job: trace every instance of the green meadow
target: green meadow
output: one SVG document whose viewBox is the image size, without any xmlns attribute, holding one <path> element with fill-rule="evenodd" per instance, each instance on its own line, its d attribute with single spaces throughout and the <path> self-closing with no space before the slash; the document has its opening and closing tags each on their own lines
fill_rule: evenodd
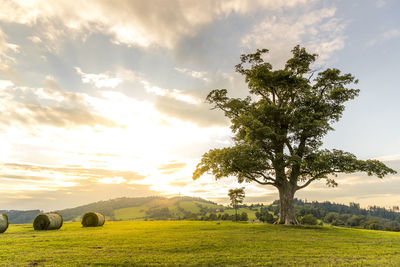
<svg viewBox="0 0 400 267">
<path fill-rule="evenodd" d="M 327 226 L 311 227 L 296 227 L 255 223 L 181 221 L 122 221 L 120 222 L 107 222 L 103 227 L 89 228 L 82 228 L 80 223 L 74 222 L 65 223 L 61 230 L 45 231 L 34 231 L 31 224 L 11 225 L 5 233 L 0 235 L 0 265 L 5 266 L 92 266 L 156 265 L 175 266 L 221 265 L 242 266 L 388 266 L 400 266 L 400 233 L 340 228 Z"/>
</svg>

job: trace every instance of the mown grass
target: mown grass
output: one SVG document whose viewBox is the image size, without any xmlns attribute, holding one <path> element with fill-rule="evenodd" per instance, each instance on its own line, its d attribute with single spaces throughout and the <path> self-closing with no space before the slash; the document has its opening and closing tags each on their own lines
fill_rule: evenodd
<svg viewBox="0 0 400 267">
<path fill-rule="evenodd" d="M 11 225 L 7 232 L 0 235 L 0 266 L 56 265 L 65 266 L 88 266 L 92 265 L 105 266 L 143 265 L 190 266 L 206 265 L 213 266 L 223 265 L 242 266 L 344 266 L 400 266 L 400 233 L 327 227 L 291 227 L 276 225 L 249 223 L 219 222 L 179 221 L 131 221 L 127 222 L 107 222 L 104 227 L 92 228 L 82 228 L 80 223 L 66 223 L 60 230 L 48 231 L 34 231 L 31 225 Z"/>
<path fill-rule="evenodd" d="M 179 207 L 180 207 L 187 211 L 194 213 L 199 213 L 200 211 L 200 207 L 196 206 L 197 202 L 193 201 L 180 201 L 179 203 Z"/>
<path fill-rule="evenodd" d="M 146 216 L 146 214 L 145 210 L 149 209 L 147 207 L 139 206 L 137 207 L 124 208 L 120 209 L 114 210 L 114 216 L 116 219 L 127 220 L 131 220 L 138 219 L 142 218 Z"/>
</svg>

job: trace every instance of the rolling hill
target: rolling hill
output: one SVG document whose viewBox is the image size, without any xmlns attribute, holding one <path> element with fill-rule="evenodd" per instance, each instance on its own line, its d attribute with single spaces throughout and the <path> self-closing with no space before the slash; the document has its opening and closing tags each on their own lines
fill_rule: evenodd
<svg viewBox="0 0 400 267">
<path fill-rule="evenodd" d="M 92 203 L 68 209 L 57 210 L 63 217 L 65 221 L 80 221 L 84 213 L 91 211 L 95 211 L 103 213 L 108 220 L 120 221 L 125 220 L 199 220 L 203 217 L 208 216 L 212 213 L 218 215 L 227 214 L 231 215 L 235 214 L 234 209 L 199 198 L 193 197 L 178 197 L 168 198 L 156 196 L 147 197 L 129 198 L 125 197 Z M 37 210 L 22 211 L 14 210 L 0 210 L 0 213 L 7 213 L 11 224 L 31 223 L 38 214 L 43 211 Z M 237 212 L 241 213 L 246 212 L 250 220 L 254 220 L 256 211 L 260 208 L 240 207 Z"/>
<path fill-rule="evenodd" d="M 81 217 L 85 212 L 92 211 L 99 211 L 106 215 L 108 220 L 184 220 L 198 220 L 203 216 L 207 216 L 214 212 L 216 215 L 226 213 L 232 216 L 235 212 L 234 209 L 199 198 L 191 197 L 175 197 L 171 198 L 159 197 L 127 198 L 123 197 L 106 201 L 102 201 L 74 208 L 56 211 L 63 215 L 65 221 L 79 221 Z M 243 207 L 238 210 L 239 213 L 246 212 L 250 220 L 254 220 L 257 208 Z"/>
</svg>

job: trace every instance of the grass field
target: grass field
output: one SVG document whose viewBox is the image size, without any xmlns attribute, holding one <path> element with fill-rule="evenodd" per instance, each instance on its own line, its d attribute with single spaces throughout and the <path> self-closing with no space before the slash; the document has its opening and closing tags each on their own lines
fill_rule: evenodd
<svg viewBox="0 0 400 267">
<path fill-rule="evenodd" d="M 104 227 L 92 228 L 82 228 L 80 223 L 66 223 L 59 231 L 33 231 L 32 225 L 11 225 L 7 232 L 0 235 L 0 266 L 20 266 L 47 265 L 76 266 L 99 265 L 109 266 L 128 265 L 163 265 L 172 266 L 181 265 L 185 266 L 196 265 L 283 266 L 315 265 L 326 266 L 354 265 L 359 266 L 400 266 L 400 233 L 328 227 L 292 227 L 262 224 L 222 222 L 175 221 L 131 221 L 127 222 L 107 222 Z"/>
<path fill-rule="evenodd" d="M 135 207 L 125 208 L 114 210 L 114 212 L 115 218 L 123 220 L 130 220 L 139 219 L 145 217 L 146 215 L 145 211 L 143 206 L 138 206 L 140 207 Z"/>
</svg>

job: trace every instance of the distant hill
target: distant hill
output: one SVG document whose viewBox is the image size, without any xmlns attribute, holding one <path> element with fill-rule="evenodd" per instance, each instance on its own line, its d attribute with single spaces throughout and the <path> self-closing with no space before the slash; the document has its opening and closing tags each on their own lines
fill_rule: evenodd
<svg viewBox="0 0 400 267">
<path fill-rule="evenodd" d="M 106 217 L 114 217 L 114 210 L 130 207 L 136 207 L 144 205 L 154 200 L 165 199 L 162 197 L 146 197 L 130 198 L 122 197 L 124 198 L 110 199 L 112 200 L 101 201 L 85 205 L 67 209 L 57 211 L 62 215 L 65 221 L 72 221 L 77 219 L 85 213 L 90 211 L 94 211 L 103 213 Z"/>
<path fill-rule="evenodd" d="M 148 197 L 129 198 L 125 197 L 92 203 L 76 207 L 55 211 L 60 213 L 63 217 L 64 221 L 80 221 L 84 213 L 91 211 L 95 211 L 103 213 L 108 220 L 120 221 L 121 220 L 213 220 L 218 219 L 217 214 L 220 218 L 225 213 L 224 219 L 231 219 L 235 213 L 234 209 L 226 207 L 210 201 L 195 197 L 177 197 L 169 198 L 157 196 L 152 196 Z M 15 224 L 22 223 L 32 223 L 34 219 L 41 211 L 39 210 L 21 211 L 13 210 L 4 210 L 0 212 L 8 214 L 11 223 Z M 248 219 L 256 219 L 255 214 L 258 210 L 247 207 L 242 207 L 237 210 L 240 214 L 244 212 L 248 214 Z"/>
<path fill-rule="evenodd" d="M 156 196 L 158 197 L 120 198 L 88 204 L 74 208 L 56 211 L 62 215 L 65 221 L 79 221 L 84 213 L 90 211 L 96 211 L 101 212 L 106 216 L 108 220 L 167 220 L 171 219 L 176 220 L 199 220 L 211 214 L 219 214 L 226 213 L 230 215 L 234 214 L 234 210 L 207 200 L 201 198 L 191 197 L 179 197 L 167 198 Z M 256 210 L 253 211 L 246 206 L 238 210 L 240 213 L 245 212 L 249 214 L 251 219 L 255 219 L 255 214 Z"/>
<path fill-rule="evenodd" d="M 13 210 L 0 210 L 0 213 L 6 213 L 8 216 L 10 223 L 14 224 L 18 224 L 27 223 L 33 222 L 34 218 L 42 211 L 38 210 L 29 210 L 25 211 Z"/>
</svg>

